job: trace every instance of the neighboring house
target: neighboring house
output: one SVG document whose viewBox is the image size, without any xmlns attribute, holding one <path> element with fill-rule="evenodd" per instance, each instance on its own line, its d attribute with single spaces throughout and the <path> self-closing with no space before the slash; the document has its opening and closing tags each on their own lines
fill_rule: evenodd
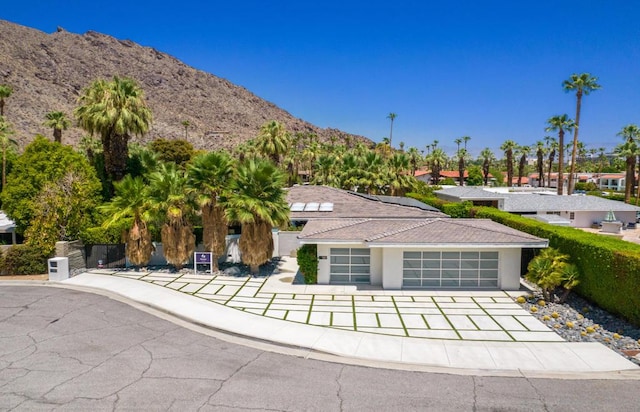
<svg viewBox="0 0 640 412">
<path fill-rule="evenodd" d="M 547 193 L 494 193 L 487 190 L 477 189 L 473 192 L 460 190 L 461 188 L 447 188 L 435 192 L 436 196 L 448 201 L 460 202 L 469 200 L 477 204 L 493 202 L 498 202 L 498 209 L 521 215 L 557 215 L 550 219 L 538 218 L 552 224 L 565 225 L 582 228 L 591 226 L 596 222 L 601 222 L 609 211 L 613 211 L 618 219 L 625 224 L 636 222 L 636 214 L 640 211 L 639 207 L 620 202 L 594 196 L 581 195 L 563 196 Z"/>
<path fill-rule="evenodd" d="M 617 174 L 606 174 L 601 176 L 598 180 L 598 185 L 601 190 L 625 191 L 626 179 L 626 173 L 619 173 Z"/>
<path fill-rule="evenodd" d="M 323 186 L 296 186 L 289 189 L 287 198 L 291 206 L 291 223 L 304 222 L 304 228 L 295 236 L 301 244 L 316 244 L 318 248 L 318 284 L 349 284 L 381 286 L 385 289 L 416 288 L 438 289 L 443 288 L 480 288 L 513 290 L 519 288 L 523 253 L 530 254 L 531 249 L 547 247 L 547 241 L 487 220 L 479 219 L 453 219 L 429 206 L 411 199 L 386 196 L 370 196 Z"/>
</svg>

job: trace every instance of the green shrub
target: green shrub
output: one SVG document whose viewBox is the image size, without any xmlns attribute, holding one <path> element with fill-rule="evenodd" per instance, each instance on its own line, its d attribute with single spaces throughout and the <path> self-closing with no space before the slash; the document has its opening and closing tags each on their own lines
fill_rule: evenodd
<svg viewBox="0 0 640 412">
<path fill-rule="evenodd" d="M 449 177 L 448 177 L 441 181 L 441 183 L 442 185 L 453 186 L 457 185 L 457 183 L 453 178 Z"/>
<path fill-rule="evenodd" d="M 460 203 L 445 203 L 441 210 L 446 214 L 453 218 L 466 218 L 470 217 L 470 211 L 472 207 L 472 202 L 467 201 Z"/>
<path fill-rule="evenodd" d="M 432 195 L 425 195 L 413 192 L 411 192 L 406 194 L 406 196 L 417 200 L 434 207 L 442 211 L 444 206 L 447 202 Z"/>
<path fill-rule="evenodd" d="M 106 244 L 115 244 L 122 243 L 122 234 L 130 222 L 125 222 L 128 224 L 110 226 L 107 230 L 101 226 L 88 228 L 84 230 L 80 233 L 80 238 L 85 245 Z"/>
<path fill-rule="evenodd" d="M 594 191 L 598 190 L 598 186 L 593 182 L 576 182 L 575 185 L 574 190 Z"/>
<path fill-rule="evenodd" d="M 305 284 L 316 284 L 317 282 L 318 263 L 317 250 L 317 245 L 313 244 L 305 244 L 300 247 L 297 252 L 297 260 L 300 270 L 304 277 Z"/>
<path fill-rule="evenodd" d="M 580 273 L 580 284 L 575 287 L 576 292 L 606 310 L 622 317 L 640 327 L 640 265 L 640 246 L 626 241 L 583 231 L 575 228 L 555 226 L 488 207 L 474 207 L 471 214 L 478 218 L 487 218 L 518 230 L 543 238 L 549 239 L 550 246 L 559 250 L 563 253 L 571 256 Z"/>
<path fill-rule="evenodd" d="M 25 275 L 42 274 L 47 273 L 47 260 L 49 256 L 44 254 L 41 249 L 25 245 L 14 245 L 5 252 L 0 260 L 0 273 L 3 275 Z"/>
</svg>

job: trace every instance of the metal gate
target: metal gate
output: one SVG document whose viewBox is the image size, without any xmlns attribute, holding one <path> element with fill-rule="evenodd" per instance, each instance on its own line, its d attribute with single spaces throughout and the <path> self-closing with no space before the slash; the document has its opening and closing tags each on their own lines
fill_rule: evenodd
<svg viewBox="0 0 640 412">
<path fill-rule="evenodd" d="M 125 248 L 125 244 L 97 244 L 95 245 L 85 245 L 86 268 L 124 268 L 126 265 Z"/>
</svg>

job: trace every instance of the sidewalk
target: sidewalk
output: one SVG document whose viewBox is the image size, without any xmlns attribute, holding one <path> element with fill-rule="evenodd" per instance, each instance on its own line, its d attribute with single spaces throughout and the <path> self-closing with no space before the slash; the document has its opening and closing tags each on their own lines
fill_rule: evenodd
<svg viewBox="0 0 640 412">
<path fill-rule="evenodd" d="M 549 376 L 571 373 L 626 371 L 639 378 L 640 369 L 636 365 L 600 344 L 567 342 L 512 301 L 507 293 L 499 291 L 425 291 L 415 290 L 393 291 L 359 289 L 354 286 L 292 285 L 291 281 L 297 270 L 295 259 L 283 259 L 279 273 L 266 278 L 256 278 L 177 273 L 119 271 L 104 269 L 92 270 L 61 283 L 106 290 L 204 326 L 244 336 L 354 359 L 435 367 Z"/>
</svg>

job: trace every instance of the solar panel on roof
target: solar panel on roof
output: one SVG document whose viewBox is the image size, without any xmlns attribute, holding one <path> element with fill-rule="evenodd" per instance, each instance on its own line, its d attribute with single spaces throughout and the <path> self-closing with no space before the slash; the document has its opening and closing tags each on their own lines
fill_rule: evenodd
<svg viewBox="0 0 640 412">
<path fill-rule="evenodd" d="M 304 211 L 318 211 L 320 206 L 320 204 L 316 202 L 310 202 L 309 204 L 308 202 L 304 208 Z"/>
<path fill-rule="evenodd" d="M 324 202 L 320 204 L 319 212 L 329 212 L 333 211 L 334 204 L 329 202 Z"/>
<path fill-rule="evenodd" d="M 290 210 L 293 212 L 301 212 L 303 211 L 305 207 L 305 203 L 296 202 L 291 205 Z"/>
</svg>

